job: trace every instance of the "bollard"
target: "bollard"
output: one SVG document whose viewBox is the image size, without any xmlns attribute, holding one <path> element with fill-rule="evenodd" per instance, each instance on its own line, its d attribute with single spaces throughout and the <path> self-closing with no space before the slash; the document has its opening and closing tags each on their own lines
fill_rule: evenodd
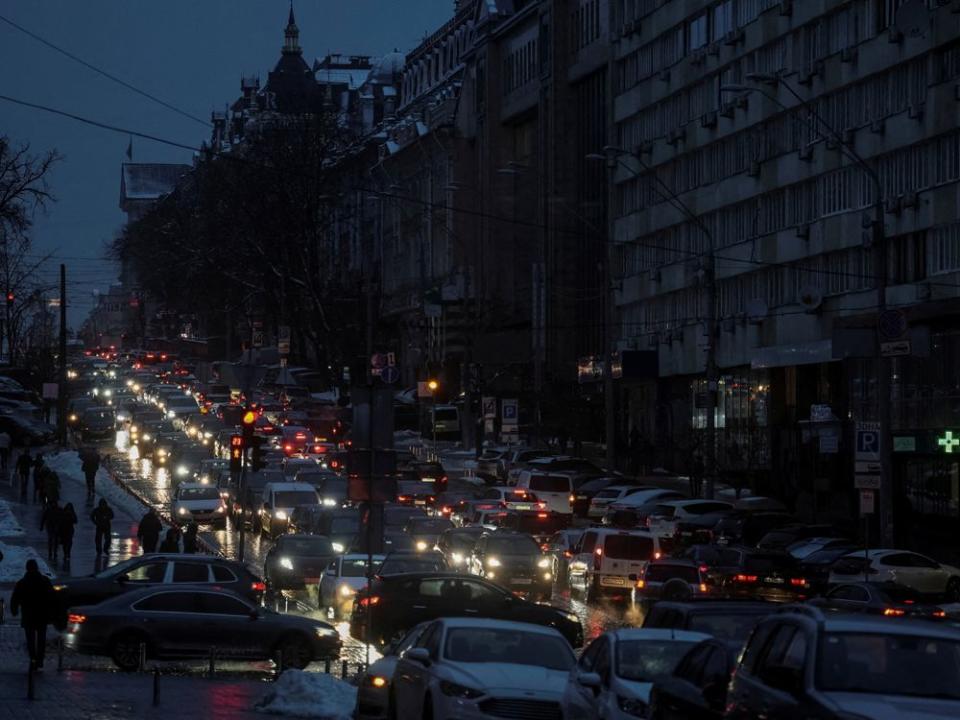
<svg viewBox="0 0 960 720">
<path fill-rule="evenodd" d="M 146 663 L 146 643 L 140 643 L 139 648 L 139 654 L 138 671 L 144 671 Z"/>
<path fill-rule="evenodd" d="M 28 668 L 27 677 L 27 699 L 33 702 L 34 698 L 34 668 L 32 660 Z"/>
<path fill-rule="evenodd" d="M 216 647 L 212 646 L 210 649 L 209 662 L 209 677 L 213 679 L 215 672 L 215 665 Z"/>
<path fill-rule="evenodd" d="M 343 659 L 341 667 L 341 679 L 346 679 L 348 675 L 348 661 Z"/>
<path fill-rule="evenodd" d="M 60 672 L 63 670 L 63 655 L 64 645 L 63 636 L 61 635 L 58 639 L 58 648 L 57 667 L 57 671 Z"/>
<path fill-rule="evenodd" d="M 328 659 L 325 662 L 325 673 L 329 675 L 331 672 L 331 661 L 332 660 Z"/>
<path fill-rule="evenodd" d="M 159 706 L 159 668 L 155 665 L 153 673 L 153 693 L 152 702 L 153 706 Z"/>
</svg>

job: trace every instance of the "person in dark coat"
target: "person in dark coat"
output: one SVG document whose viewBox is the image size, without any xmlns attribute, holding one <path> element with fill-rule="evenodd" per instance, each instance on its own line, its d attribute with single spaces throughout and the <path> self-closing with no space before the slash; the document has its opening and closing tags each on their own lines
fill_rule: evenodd
<svg viewBox="0 0 960 720">
<path fill-rule="evenodd" d="M 183 535 L 183 553 L 188 554 L 196 554 L 198 550 L 198 540 L 197 535 L 199 530 L 197 523 L 191 522 L 187 527 Z"/>
<path fill-rule="evenodd" d="M 43 490 L 47 503 L 51 502 L 58 503 L 61 490 L 61 484 L 60 479 L 57 473 L 46 467 L 43 477 Z"/>
<path fill-rule="evenodd" d="M 24 576 L 16 583 L 11 599 L 10 607 L 12 615 L 21 617 L 21 626 L 25 631 L 27 648 L 30 660 L 31 669 L 38 670 L 43 668 L 46 637 L 46 628 L 52 617 L 55 609 L 55 592 L 49 579 L 40 573 L 36 560 L 31 559 L 26 562 Z"/>
<path fill-rule="evenodd" d="M 42 515 L 40 529 L 47 531 L 48 547 L 48 559 L 56 562 L 58 553 L 60 520 L 62 511 L 56 501 L 51 501 L 47 503 Z"/>
<path fill-rule="evenodd" d="M 112 510 L 108 505 L 105 499 L 101 498 L 98 505 L 91 514 L 91 519 L 95 527 L 95 543 L 97 557 L 108 554 L 111 538 L 111 524 L 114 514 Z"/>
<path fill-rule="evenodd" d="M 93 501 L 95 494 L 95 478 L 100 466 L 100 457 L 96 450 L 91 448 L 82 451 L 82 462 L 81 469 L 85 476 L 87 491 L 87 501 Z"/>
<path fill-rule="evenodd" d="M 137 532 L 137 536 L 144 554 L 156 552 L 157 545 L 159 541 L 159 537 L 162 530 L 162 525 L 157 515 L 155 510 L 151 508 L 142 518 L 139 524 Z"/>
<path fill-rule="evenodd" d="M 67 503 L 61 511 L 59 526 L 59 540 L 63 550 L 65 563 L 68 564 L 71 558 L 71 554 L 75 527 L 79 521 L 72 503 Z"/>
<path fill-rule="evenodd" d="M 38 501 L 45 503 L 45 499 L 43 496 L 43 475 L 46 468 L 42 453 L 38 453 L 34 460 L 33 469 L 34 493 L 33 491 L 34 502 Z"/>
<path fill-rule="evenodd" d="M 33 459 L 30 454 L 29 449 L 25 449 L 16 462 L 15 468 L 20 480 L 20 500 L 26 503 L 27 499 L 28 484 L 33 463 Z"/>
<path fill-rule="evenodd" d="M 180 537 L 180 531 L 175 528 L 169 528 L 165 536 L 164 541 L 160 544 L 159 552 L 164 553 L 179 553 L 180 551 L 179 543 Z"/>
</svg>

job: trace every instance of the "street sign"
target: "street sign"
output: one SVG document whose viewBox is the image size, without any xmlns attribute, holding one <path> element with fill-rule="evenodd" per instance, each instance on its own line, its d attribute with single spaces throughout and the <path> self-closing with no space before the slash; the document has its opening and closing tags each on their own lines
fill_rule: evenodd
<svg viewBox="0 0 960 720">
<path fill-rule="evenodd" d="M 400 377 L 399 369 L 394 365 L 389 365 L 386 367 L 382 368 L 380 375 L 381 380 L 385 383 L 390 384 L 396 383 Z"/>
<path fill-rule="evenodd" d="M 880 462 L 880 427 L 878 422 L 858 422 L 856 426 L 856 452 L 855 459 L 858 461 L 869 461 Z"/>
<path fill-rule="evenodd" d="M 881 479 L 880 475 L 857 474 L 859 475 L 855 475 L 854 482 L 855 488 L 860 489 L 875 490 L 879 490 L 881 485 Z"/>
<path fill-rule="evenodd" d="M 282 325 L 278 327 L 278 353 L 281 355 L 289 355 L 290 353 L 291 332 L 289 326 Z"/>
<path fill-rule="evenodd" d="M 482 414 L 485 419 L 496 419 L 496 397 L 482 397 Z"/>
<path fill-rule="evenodd" d="M 428 385 L 428 381 L 417 381 L 417 398 L 428 398 L 432 397 L 432 393 Z"/>
<path fill-rule="evenodd" d="M 908 325 L 906 317 L 903 311 L 898 309 L 889 309 L 880 313 L 877 322 L 878 332 L 881 340 L 888 341 L 899 340 L 907 333 Z"/>
<path fill-rule="evenodd" d="M 895 341 L 880 342 L 880 348 L 881 356 L 886 357 L 891 357 L 908 356 L 912 354 L 912 345 L 910 340 L 899 340 Z"/>
<path fill-rule="evenodd" d="M 862 489 L 860 492 L 860 515 L 873 514 L 875 511 L 875 494 L 874 490 L 868 489 Z"/>
<path fill-rule="evenodd" d="M 264 344 L 264 334 L 263 330 L 255 329 L 252 334 L 252 343 L 251 343 L 254 348 L 262 348 Z"/>
<path fill-rule="evenodd" d="M 506 426 L 518 424 L 518 399 L 503 399 L 501 402 L 501 413 L 502 425 Z"/>
<path fill-rule="evenodd" d="M 855 463 L 855 472 L 859 474 L 875 474 L 881 472 L 881 464 L 878 462 L 866 461 L 868 462 L 859 461 Z"/>
<path fill-rule="evenodd" d="M 895 436 L 893 439 L 893 452 L 916 452 L 917 447 L 916 436 Z"/>
</svg>

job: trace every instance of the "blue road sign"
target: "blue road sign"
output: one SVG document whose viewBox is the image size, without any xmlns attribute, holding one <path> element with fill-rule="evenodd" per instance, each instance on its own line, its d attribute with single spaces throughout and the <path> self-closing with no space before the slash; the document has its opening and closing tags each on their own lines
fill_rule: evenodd
<svg viewBox="0 0 960 720">
<path fill-rule="evenodd" d="M 389 365 L 381 369 L 380 375 L 382 382 L 389 384 L 394 384 L 399 380 L 400 376 L 399 369 L 393 365 Z"/>
</svg>

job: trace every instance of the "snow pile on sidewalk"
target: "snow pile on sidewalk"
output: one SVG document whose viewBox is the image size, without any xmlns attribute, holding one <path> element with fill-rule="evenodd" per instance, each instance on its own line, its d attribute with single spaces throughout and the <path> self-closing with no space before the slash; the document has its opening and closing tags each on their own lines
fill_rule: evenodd
<svg viewBox="0 0 960 720">
<path fill-rule="evenodd" d="M 316 718 L 327 720 L 351 720 L 356 701 L 356 688 L 345 682 L 323 673 L 309 673 L 299 670 L 285 670 L 255 707 L 255 711 L 272 714 Z"/>
<path fill-rule="evenodd" d="M 96 496 L 105 498 L 110 506 L 114 509 L 115 513 L 119 510 L 128 515 L 131 519 L 139 520 L 146 511 L 146 506 L 133 496 L 117 485 L 105 469 L 101 468 L 98 472 L 96 478 Z M 61 476 L 61 482 L 70 481 L 85 486 L 85 481 L 81 467 L 81 460 L 75 451 L 65 451 L 44 457 L 46 465 Z"/>
<path fill-rule="evenodd" d="M 15 537 L 24 535 L 24 530 L 12 512 L 9 503 L 4 500 L 0 500 L 0 537 Z"/>
<path fill-rule="evenodd" d="M 0 541 L 0 552 L 4 556 L 0 565 L 0 583 L 16 582 L 24 575 L 26 562 L 30 559 L 36 560 L 41 573 L 52 578 L 56 575 L 32 547 L 27 546 L 7 545 Z"/>
</svg>

